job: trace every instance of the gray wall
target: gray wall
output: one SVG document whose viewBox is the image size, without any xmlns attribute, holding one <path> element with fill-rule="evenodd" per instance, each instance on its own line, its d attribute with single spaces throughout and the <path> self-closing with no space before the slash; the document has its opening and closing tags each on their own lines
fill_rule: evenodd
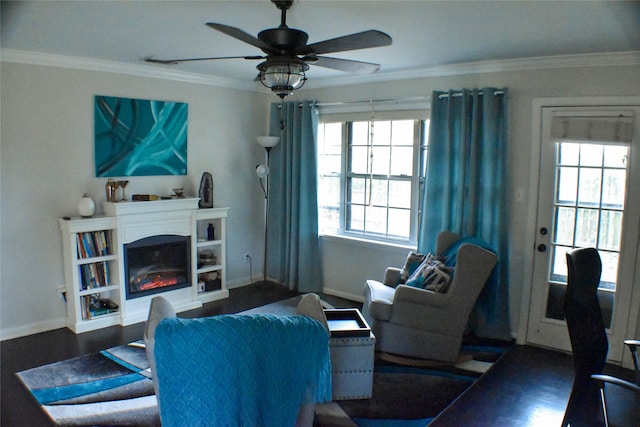
<svg viewBox="0 0 640 427">
<path fill-rule="evenodd" d="M 65 303 L 56 289 L 64 284 L 60 233 L 57 218 L 67 215 L 77 215 L 77 203 L 85 191 L 98 203 L 106 199 L 104 188 L 106 178 L 95 178 L 93 150 L 93 95 L 104 95 L 187 102 L 189 106 L 188 129 L 188 175 L 176 177 L 132 177 L 126 191 L 129 196 L 134 193 L 171 194 L 171 188 L 185 187 L 187 194 L 196 195 L 203 171 L 213 174 L 215 207 L 230 206 L 228 225 L 227 279 L 231 287 L 249 283 L 249 267 L 244 258 L 245 252 L 254 255 L 254 275 L 262 269 L 262 216 L 264 200 L 253 168 L 264 159 L 264 151 L 254 140 L 267 131 L 267 105 L 274 99 L 270 94 L 119 74 L 2 62 L 1 85 L 1 123 L 2 127 L 1 158 L 1 233 L 0 324 L 3 339 L 64 326 L 66 312 Z"/>
<path fill-rule="evenodd" d="M 3 62 L 1 76 L 1 204 L 0 335 L 5 338 L 64 326 L 65 306 L 56 289 L 64 284 L 60 234 L 56 218 L 76 213 L 77 201 L 87 191 L 98 201 L 104 200 L 104 179 L 95 179 L 93 168 L 93 96 L 97 94 L 138 98 L 176 100 L 189 103 L 189 153 L 188 176 L 133 178 L 126 192 L 167 194 L 173 187 L 184 186 L 188 193 L 195 194 L 202 172 L 209 171 L 214 175 L 214 205 L 231 207 L 228 223 L 228 280 L 231 287 L 250 283 L 248 267 L 244 260 L 244 253 L 253 254 L 253 280 L 261 275 L 263 198 L 253 168 L 264 159 L 264 152 L 255 142 L 255 136 L 266 133 L 269 103 L 277 101 L 272 95 L 206 85 L 115 74 Z M 379 99 L 429 95 L 430 91 L 488 86 L 509 87 L 510 121 L 510 195 L 517 190 L 524 192 L 524 201 L 511 204 L 511 294 L 512 332 L 521 329 L 520 319 L 526 318 L 531 269 L 533 237 L 530 222 L 536 211 L 536 194 L 529 194 L 533 148 L 532 133 L 533 99 L 547 97 L 582 97 L 640 95 L 640 66 L 573 67 L 557 69 L 478 73 L 313 89 L 311 84 L 293 99 L 315 99 L 321 102 Z M 325 291 L 361 300 L 365 279 L 380 279 L 387 265 L 400 265 L 408 249 L 381 245 L 376 247 L 322 238 L 322 262 Z"/>
</svg>

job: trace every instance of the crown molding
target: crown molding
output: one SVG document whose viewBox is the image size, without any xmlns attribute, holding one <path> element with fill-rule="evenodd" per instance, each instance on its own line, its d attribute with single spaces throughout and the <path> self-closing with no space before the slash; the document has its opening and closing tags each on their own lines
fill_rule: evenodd
<svg viewBox="0 0 640 427">
<path fill-rule="evenodd" d="M 142 77 L 163 79 L 188 83 L 192 83 L 252 91 L 258 91 L 254 82 L 248 82 L 216 76 L 172 70 L 140 64 L 132 64 L 114 61 L 109 61 L 92 58 L 69 56 L 38 52 L 7 49 L 1 49 L 0 54 L 0 61 L 36 65 L 75 69 L 88 71 L 105 72 Z"/>
<path fill-rule="evenodd" d="M 550 69 L 607 66 L 627 66 L 640 65 L 640 51 L 549 56 L 502 60 L 493 60 L 437 66 L 413 70 L 382 72 L 366 75 L 310 79 L 300 91 L 311 89 L 393 81 L 472 74 Z M 165 69 L 152 66 L 133 64 L 89 58 L 60 55 L 38 52 L 4 49 L 0 51 L 0 62 L 10 62 L 102 72 L 106 72 L 216 86 L 264 93 L 267 90 L 254 83 L 216 76 Z"/>
<path fill-rule="evenodd" d="M 308 81 L 304 89 L 310 89 L 370 83 L 419 79 L 423 78 L 486 73 L 551 69 L 582 67 L 611 66 L 627 66 L 640 65 L 640 51 L 620 52 L 537 57 L 502 60 L 494 60 L 444 65 L 412 70 L 383 72 L 365 76 L 349 76 L 326 79 L 316 79 Z"/>
</svg>

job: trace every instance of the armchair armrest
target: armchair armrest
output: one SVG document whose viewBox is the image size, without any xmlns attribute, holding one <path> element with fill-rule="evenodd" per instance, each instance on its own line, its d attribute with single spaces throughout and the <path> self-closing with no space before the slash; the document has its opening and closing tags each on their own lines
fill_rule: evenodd
<svg viewBox="0 0 640 427">
<path fill-rule="evenodd" d="M 388 286 L 395 287 L 398 285 L 400 278 L 401 269 L 399 268 L 391 267 L 387 267 L 386 271 L 384 276 L 383 283 L 384 284 Z"/>
<path fill-rule="evenodd" d="M 411 303 L 441 308 L 447 306 L 451 299 L 448 293 L 439 293 L 424 289 L 403 285 L 399 285 L 396 289 L 393 304 Z"/>
</svg>

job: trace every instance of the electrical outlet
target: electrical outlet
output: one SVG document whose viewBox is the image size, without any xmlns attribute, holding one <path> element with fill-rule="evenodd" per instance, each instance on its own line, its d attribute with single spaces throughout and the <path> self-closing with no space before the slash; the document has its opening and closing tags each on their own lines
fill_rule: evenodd
<svg viewBox="0 0 640 427">
<path fill-rule="evenodd" d="M 62 300 L 66 302 L 66 286 L 61 286 L 57 288 L 56 287 L 56 291 L 60 294 L 61 301 Z"/>
<path fill-rule="evenodd" d="M 248 253 L 247 252 L 244 256 L 245 260 L 245 262 L 251 262 L 251 255 Z"/>
</svg>

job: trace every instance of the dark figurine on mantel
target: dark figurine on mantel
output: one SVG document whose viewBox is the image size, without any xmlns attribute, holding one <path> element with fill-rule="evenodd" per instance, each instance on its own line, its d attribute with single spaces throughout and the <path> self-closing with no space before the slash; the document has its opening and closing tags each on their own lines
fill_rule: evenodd
<svg viewBox="0 0 640 427">
<path fill-rule="evenodd" d="M 200 196 L 199 205 L 200 208 L 213 208 L 213 186 L 212 175 L 208 172 L 204 172 L 201 181 L 199 191 L 199 198 Z"/>
</svg>

